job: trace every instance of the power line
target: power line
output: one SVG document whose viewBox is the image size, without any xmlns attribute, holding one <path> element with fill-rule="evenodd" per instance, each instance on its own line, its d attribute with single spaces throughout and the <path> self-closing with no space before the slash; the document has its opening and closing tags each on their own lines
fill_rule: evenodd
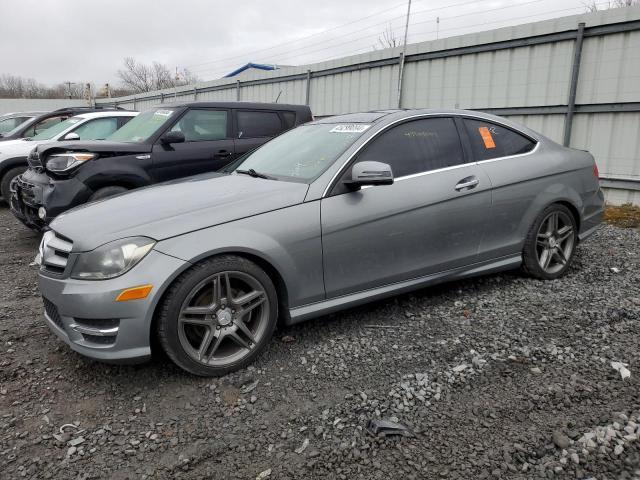
<svg viewBox="0 0 640 480">
<path fill-rule="evenodd" d="M 204 69 L 194 68 L 190 68 L 208 64 L 223 65 L 230 65 L 233 63 L 221 63 L 227 60 L 236 60 L 243 57 L 270 50 L 283 46 L 288 46 L 293 42 L 297 42 L 335 30 L 347 25 L 353 24 L 380 14 L 394 9 L 405 4 L 403 3 L 382 11 L 322 32 L 305 37 L 295 39 L 285 43 L 259 50 L 257 50 L 243 54 L 188 66 L 191 70 L 196 71 L 200 70 L 205 71 L 211 71 L 212 67 Z M 387 20 L 363 27 L 331 38 L 331 39 L 313 43 L 279 54 L 276 54 L 274 58 L 287 54 L 289 54 L 293 51 L 299 51 L 313 46 L 322 44 L 328 41 L 334 41 L 384 24 L 391 23 L 396 20 L 405 18 L 404 14 Z M 473 4 L 478 4 L 477 0 L 468 1 L 432 8 L 420 10 L 413 13 L 414 17 L 421 14 Z M 518 6 L 523 4 L 517 4 L 511 6 Z M 505 9 L 511 7 L 501 7 Z"/>
<path fill-rule="evenodd" d="M 536 17 L 549 14 L 581 9 L 582 7 L 574 7 L 549 11 L 543 13 L 509 18 L 490 22 L 482 22 L 474 24 L 438 30 L 441 32 L 465 29 L 473 27 Z M 467 13 L 446 17 L 440 17 L 440 21 L 460 18 L 481 13 L 486 13 L 521 6 L 537 3 L 545 0 L 531 0 L 526 2 L 484 10 L 481 12 L 475 12 Z M 325 59 L 305 63 L 317 63 L 338 57 L 345 57 L 370 48 L 370 46 L 364 46 L 355 50 L 345 51 L 333 54 Z M 308 46 L 275 55 L 264 61 L 272 64 L 274 59 L 281 59 L 285 61 L 289 59 L 292 52 L 301 50 L 305 50 L 312 45 Z M 305 56 L 337 47 L 339 45 L 330 45 L 302 53 L 297 56 Z M 349 40 L 351 43 L 356 43 L 363 40 L 379 36 L 379 32 Z M 411 38 L 436 32 L 434 30 L 432 31 L 409 34 Z M 409 23 L 410 27 L 432 22 L 434 20 Z M 219 72 L 224 70 L 222 63 L 219 67 L 209 69 L 209 71 Z M 354 32 L 336 37 L 329 41 L 334 41 L 354 33 Z M 608 2 L 601 2 L 596 5 L 603 5 Z M 326 42 L 313 44 L 313 45 L 326 44 Z M 398 33 L 395 29 L 391 32 L 395 34 Z M 462 2 L 465 3 L 477 3 L 475 2 Z"/>
</svg>

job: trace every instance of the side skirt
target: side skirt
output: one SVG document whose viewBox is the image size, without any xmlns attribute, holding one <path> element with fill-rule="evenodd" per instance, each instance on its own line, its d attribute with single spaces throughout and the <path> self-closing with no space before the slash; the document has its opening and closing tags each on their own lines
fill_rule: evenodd
<svg viewBox="0 0 640 480">
<path fill-rule="evenodd" d="M 521 254 L 505 257 L 437 273 L 387 285 L 310 304 L 290 309 L 290 319 L 287 324 L 295 324 L 309 319 L 373 301 L 393 296 L 434 284 L 495 272 L 514 269 L 520 266 L 522 262 Z"/>
</svg>

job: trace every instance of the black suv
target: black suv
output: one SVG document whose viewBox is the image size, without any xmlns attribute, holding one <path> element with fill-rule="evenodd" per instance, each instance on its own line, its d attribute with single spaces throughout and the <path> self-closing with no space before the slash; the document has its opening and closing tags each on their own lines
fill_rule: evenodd
<svg viewBox="0 0 640 480">
<path fill-rule="evenodd" d="M 312 120 L 309 106 L 276 104 L 233 102 L 225 103 L 201 102 L 167 104 L 153 108 L 140 114 L 103 141 L 44 144 L 35 148 L 28 157 L 29 169 L 12 183 L 11 209 L 15 216 L 30 228 L 42 231 L 53 218 L 72 207 L 156 183 L 221 169 L 245 153 L 252 150 L 284 131 Z"/>
<path fill-rule="evenodd" d="M 84 113 L 117 109 L 113 107 L 103 107 L 97 106 L 95 107 L 70 107 L 58 109 L 50 112 L 40 114 L 31 118 L 30 120 L 21 124 L 13 130 L 0 134 L 0 142 L 22 138 L 30 138 L 52 126 L 69 118 Z"/>
</svg>

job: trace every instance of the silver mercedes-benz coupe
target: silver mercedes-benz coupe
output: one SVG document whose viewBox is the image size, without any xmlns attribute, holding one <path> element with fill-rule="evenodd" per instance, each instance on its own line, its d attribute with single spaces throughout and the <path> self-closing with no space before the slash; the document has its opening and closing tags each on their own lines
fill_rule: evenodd
<svg viewBox="0 0 640 480">
<path fill-rule="evenodd" d="M 41 242 L 39 283 L 49 327 L 72 348 L 89 357 L 109 361 L 137 361 L 149 358 L 155 338 L 176 365 L 197 375 L 221 375 L 247 365 L 266 347 L 279 320 L 288 324 L 439 282 L 520 267 L 535 278 L 555 279 L 567 272 L 579 243 L 594 232 L 601 220 L 604 205 L 594 158 L 587 152 L 566 148 L 523 126 L 495 116 L 470 111 L 396 110 L 343 115 L 311 122 L 275 138 L 221 172 L 143 189 L 75 209 L 56 218 Z"/>
</svg>

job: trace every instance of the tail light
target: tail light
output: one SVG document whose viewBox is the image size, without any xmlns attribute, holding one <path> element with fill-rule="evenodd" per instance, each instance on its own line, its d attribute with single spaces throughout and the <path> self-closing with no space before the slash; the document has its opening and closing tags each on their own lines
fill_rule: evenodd
<svg viewBox="0 0 640 480">
<path fill-rule="evenodd" d="M 597 178 L 595 179 L 599 179 L 599 172 L 597 164 L 594 161 L 593 171 L 594 175 Z"/>
</svg>

